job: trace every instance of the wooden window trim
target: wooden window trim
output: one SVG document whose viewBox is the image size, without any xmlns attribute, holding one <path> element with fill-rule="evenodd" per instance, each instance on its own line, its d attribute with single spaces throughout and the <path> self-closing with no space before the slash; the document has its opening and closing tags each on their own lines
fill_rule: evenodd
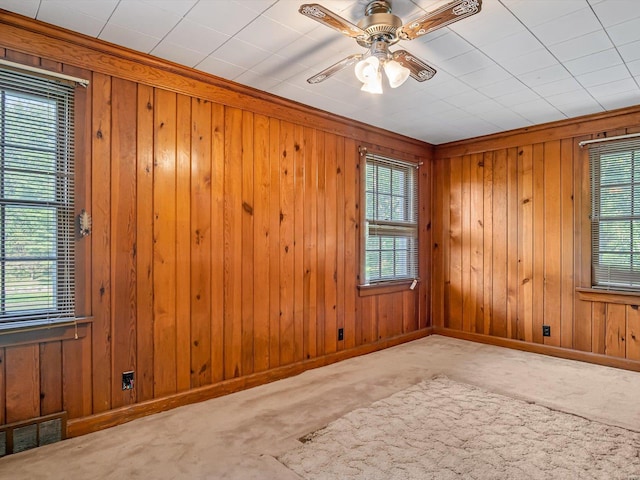
<svg viewBox="0 0 640 480">
<path fill-rule="evenodd" d="M 579 300 L 591 302 L 596 302 L 611 303 L 629 305 L 640 305 L 640 292 L 623 291 L 607 290 L 591 288 L 584 288 L 580 287 L 576 289 L 576 293 Z"/>
<path fill-rule="evenodd" d="M 401 281 L 393 281 L 383 282 L 366 285 L 358 285 L 358 292 L 360 297 L 365 297 L 375 295 L 385 294 L 398 292 L 407 290 L 411 290 L 411 286 L 414 280 L 403 280 Z"/>
<path fill-rule="evenodd" d="M 0 332 L 0 347 L 35 344 L 47 342 L 86 338 L 89 329 L 89 325 L 93 322 L 93 317 L 78 318 L 75 322 L 70 322 L 57 325 L 45 326 L 46 325 L 30 328 L 17 328 L 14 330 L 8 329 Z"/>
</svg>

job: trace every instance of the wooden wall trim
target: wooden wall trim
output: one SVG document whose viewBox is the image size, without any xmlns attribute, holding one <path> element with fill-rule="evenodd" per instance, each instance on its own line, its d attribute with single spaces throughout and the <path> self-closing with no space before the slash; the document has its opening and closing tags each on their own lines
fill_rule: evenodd
<svg viewBox="0 0 640 480">
<path fill-rule="evenodd" d="M 433 327 L 431 333 L 459 339 L 508 348 L 533 353 L 547 355 L 560 358 L 585 362 L 605 366 L 640 372 L 640 361 L 637 361 L 565 348 L 547 345 L 538 344 L 517 340 L 474 333 L 460 331 L 447 328 L 437 327 Z"/>
<path fill-rule="evenodd" d="M 599 113 L 512 130 L 495 134 L 442 144 L 435 147 L 435 154 L 438 159 L 484 152 L 494 150 L 569 138 L 612 130 L 640 124 L 640 106 L 633 106 L 606 112 Z"/>
<path fill-rule="evenodd" d="M 218 397 L 250 388 L 300 374 L 305 371 L 329 365 L 347 359 L 371 353 L 425 337 L 432 333 L 431 327 L 416 331 L 373 343 L 339 351 L 319 357 L 238 378 L 228 380 L 160 398 L 118 408 L 102 413 L 70 420 L 67 425 L 67 438 L 75 437 L 128 422 L 132 420 L 178 407 Z"/>
<path fill-rule="evenodd" d="M 372 144 L 382 144 L 394 149 L 425 158 L 431 158 L 432 148 L 430 144 L 320 110 L 223 79 L 212 75 L 76 33 L 0 9 L 0 46 L 28 54 L 50 59 L 54 61 L 184 94 L 296 123 Z"/>
</svg>

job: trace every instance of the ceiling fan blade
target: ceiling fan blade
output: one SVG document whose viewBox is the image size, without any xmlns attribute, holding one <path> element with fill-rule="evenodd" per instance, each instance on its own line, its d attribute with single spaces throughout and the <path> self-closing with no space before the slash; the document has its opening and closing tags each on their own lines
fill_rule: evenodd
<svg viewBox="0 0 640 480">
<path fill-rule="evenodd" d="M 431 79 L 436 74 L 436 70 L 428 65 L 420 59 L 405 50 L 400 50 L 393 53 L 393 59 L 410 70 L 410 76 L 420 82 Z"/>
<path fill-rule="evenodd" d="M 411 40 L 430 32 L 449 25 L 455 22 L 480 12 L 482 0 L 455 0 L 421 17 L 402 26 L 398 31 L 399 37 L 404 40 Z"/>
<path fill-rule="evenodd" d="M 319 4 L 302 4 L 298 12 L 316 21 L 332 28 L 347 36 L 355 38 L 366 35 L 362 29 Z"/>
<path fill-rule="evenodd" d="M 332 76 L 343 69 L 358 62 L 363 56 L 362 54 L 352 54 L 315 75 L 306 80 L 308 83 L 313 84 L 319 83 Z"/>
</svg>

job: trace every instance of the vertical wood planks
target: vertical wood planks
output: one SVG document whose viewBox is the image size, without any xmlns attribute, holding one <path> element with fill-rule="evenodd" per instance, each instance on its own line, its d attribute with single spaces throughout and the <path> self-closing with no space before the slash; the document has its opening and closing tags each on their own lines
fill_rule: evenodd
<svg viewBox="0 0 640 480">
<path fill-rule="evenodd" d="M 532 313 L 531 322 L 525 322 L 525 340 L 537 343 L 543 343 L 542 328 L 544 323 L 545 305 L 545 257 L 547 253 L 545 249 L 545 205 L 547 204 L 545 196 L 545 173 L 544 144 L 538 143 L 533 145 L 532 172 L 532 181 L 533 187 L 532 202 L 533 214 L 530 229 L 533 247 L 532 254 L 532 288 L 531 307 Z"/>
<path fill-rule="evenodd" d="M 175 271 L 176 275 L 175 286 L 176 364 L 176 388 L 178 392 L 189 390 L 191 384 L 191 350 L 190 346 L 191 326 L 190 318 L 191 314 L 190 256 L 191 238 L 190 216 L 191 186 L 191 99 L 184 95 L 178 95 L 176 99 L 175 166 L 175 237 L 176 241 L 175 250 Z"/>
<path fill-rule="evenodd" d="M 402 291 L 402 312 L 401 316 L 402 322 L 402 326 L 401 333 L 408 333 L 417 330 L 419 327 L 418 308 L 418 290 L 410 291 L 412 290 Z"/>
<path fill-rule="evenodd" d="M 561 323 L 560 340 L 560 346 L 567 348 L 574 348 L 574 288 L 575 284 L 574 267 L 574 201 L 574 179 L 573 144 L 572 140 L 562 140 L 560 150 L 560 167 L 561 189 L 560 193 L 561 211 L 560 223 L 561 227 L 561 302 L 560 319 Z"/>
<path fill-rule="evenodd" d="M 626 305 L 608 303 L 606 309 L 605 347 L 605 354 L 624 358 L 626 354 Z"/>
<path fill-rule="evenodd" d="M 39 358 L 40 370 L 39 374 L 40 384 L 39 388 L 40 406 L 40 415 L 46 415 L 62 411 L 62 341 L 54 341 L 39 344 Z"/>
<path fill-rule="evenodd" d="M 482 154 L 475 154 L 471 157 L 470 168 L 470 219 L 469 270 L 470 291 L 468 311 L 469 321 L 469 329 L 473 332 L 482 333 L 484 321 L 483 308 L 484 297 L 483 293 L 484 281 L 484 232 L 484 159 Z"/>
<path fill-rule="evenodd" d="M 294 254 L 294 293 L 293 324 L 294 339 L 293 343 L 294 349 L 294 363 L 304 360 L 304 279 L 305 275 L 304 268 L 304 207 L 305 185 L 305 165 L 304 128 L 296 124 L 294 131 L 294 209 L 294 240 L 293 244 Z"/>
<path fill-rule="evenodd" d="M 519 233 L 521 228 L 520 221 L 520 206 L 522 199 L 518 181 L 519 152 L 517 148 L 508 148 L 507 153 L 507 235 L 507 287 L 508 291 L 507 304 L 506 337 L 511 338 L 517 338 L 518 332 L 518 326 L 520 282 L 520 261 Z"/>
<path fill-rule="evenodd" d="M 191 197 L 190 260 L 190 326 L 191 330 L 190 335 L 190 386 L 193 388 L 211 383 L 212 377 L 211 325 L 212 321 L 212 256 L 213 252 L 211 223 L 212 215 L 212 115 L 210 102 L 192 98 L 191 103 L 191 157 L 190 161 L 191 189 L 190 193 Z"/>
<path fill-rule="evenodd" d="M 92 388 L 93 379 L 90 370 L 84 367 L 91 363 L 91 344 L 89 340 L 91 336 L 92 325 L 86 325 L 87 333 L 83 338 L 62 341 L 62 366 L 63 370 L 62 377 L 63 409 L 67 411 L 69 418 L 74 418 L 86 416 L 92 413 Z M 94 384 L 93 391 L 97 391 Z"/>
<path fill-rule="evenodd" d="M 357 242 L 360 234 L 359 225 L 359 211 L 358 206 L 359 198 L 358 179 L 359 175 L 357 147 L 354 140 L 346 139 L 344 150 L 345 154 L 344 171 L 345 211 L 344 252 L 344 284 L 343 289 L 345 294 L 344 307 L 344 348 L 351 348 L 356 346 L 356 308 L 358 291 L 357 290 L 357 278 L 359 271 L 359 258 L 357 250 Z"/>
<path fill-rule="evenodd" d="M 280 169 L 280 120 L 270 119 L 269 140 L 269 168 L 271 179 L 271 189 L 269 211 L 270 226 L 269 233 L 270 242 L 269 249 L 270 262 L 269 283 L 270 287 L 269 320 L 270 339 L 269 344 L 269 367 L 273 368 L 281 365 L 280 354 L 280 319 L 281 315 L 280 306 L 280 227 L 281 219 L 280 194 Z"/>
<path fill-rule="evenodd" d="M 402 317 L 403 311 L 403 292 L 398 292 L 387 294 L 377 296 L 378 311 L 377 313 L 378 323 L 378 339 L 383 339 L 392 337 L 401 334 L 403 325 Z"/>
<path fill-rule="evenodd" d="M 433 176 L 433 161 L 419 163 L 417 167 L 418 185 L 418 251 L 423 253 L 419 255 L 419 267 L 418 274 L 422 281 L 418 282 L 414 308 L 414 318 L 405 318 L 405 328 L 411 329 L 410 325 L 415 324 L 415 330 L 433 326 L 433 320 L 431 316 L 430 299 L 433 282 L 432 275 L 432 263 L 431 246 L 433 241 L 432 234 L 432 205 L 433 199 L 431 193 L 433 186 L 432 182 Z"/>
<path fill-rule="evenodd" d="M 324 287 L 325 299 L 324 347 L 324 354 L 331 353 L 337 350 L 337 236 L 337 180 L 336 176 L 337 168 L 336 158 L 338 146 L 336 136 L 327 134 L 325 140 L 325 224 L 324 228 L 325 238 Z"/>
<path fill-rule="evenodd" d="M 111 357 L 111 283 L 110 248 L 111 236 L 110 225 L 111 213 L 111 77 L 96 73 L 93 77 L 92 120 L 92 170 L 91 177 L 97 181 L 92 182 L 92 233 L 91 237 L 92 247 L 92 271 L 91 278 L 93 322 L 92 331 L 92 347 L 93 409 L 94 414 L 111 409 L 112 370 Z"/>
<path fill-rule="evenodd" d="M 531 146 L 520 147 L 518 154 L 518 189 L 519 195 L 518 224 L 518 278 L 519 287 L 518 300 L 517 330 L 512 333 L 518 340 L 532 341 L 533 317 L 533 247 L 533 200 L 533 151 Z"/>
<path fill-rule="evenodd" d="M 626 343 L 626 357 L 631 360 L 640 360 L 640 310 L 637 305 L 626 305 L 626 318 L 627 322 L 626 327 L 626 335 L 625 339 Z"/>
<path fill-rule="evenodd" d="M 39 346 L 35 345 L 24 345 L 6 348 L 4 358 L 6 395 L 5 399 L 6 417 L 6 422 L 11 423 L 32 418 L 40 415 L 40 363 Z"/>
<path fill-rule="evenodd" d="M 443 288 L 442 317 L 441 324 L 443 327 L 448 325 L 448 319 L 450 315 L 451 296 L 451 278 L 452 272 L 451 255 L 451 251 L 453 244 L 449 241 L 452 237 L 451 222 L 454 214 L 447 207 L 447 211 L 442 213 L 442 232 L 439 237 L 441 244 L 441 248 L 443 259 L 443 264 L 442 268 L 443 276 Z M 452 162 L 447 161 L 442 169 L 443 175 L 441 184 L 443 188 L 442 192 L 443 204 L 449 207 L 452 199 L 451 194 L 451 172 Z M 433 296 L 433 289 L 431 293 Z"/>
<path fill-rule="evenodd" d="M 493 164 L 491 180 L 492 192 L 492 235 L 490 240 L 492 247 L 491 304 L 491 313 L 489 330 L 484 333 L 502 337 L 507 337 L 509 285 L 508 281 L 509 255 L 508 240 L 509 231 L 515 227 L 510 221 L 508 214 L 508 164 L 507 151 L 503 149 L 495 152 L 493 158 Z"/>
<path fill-rule="evenodd" d="M 482 291 L 482 304 L 479 306 L 482 319 L 477 318 L 477 325 L 476 330 L 478 333 L 489 334 L 491 329 L 493 310 L 493 298 L 496 293 L 496 288 L 493 283 L 494 279 L 493 259 L 494 255 L 493 231 L 494 225 L 493 218 L 493 214 L 495 206 L 494 201 L 494 156 L 493 152 L 488 152 L 484 154 L 483 163 L 483 173 L 484 177 L 482 182 L 483 188 L 483 218 L 482 222 L 483 244 L 483 248 L 479 253 L 483 260 L 482 271 L 479 280 Z M 505 253 L 503 248 L 501 254 Z"/>
<path fill-rule="evenodd" d="M 606 353 L 606 310 L 607 304 L 602 302 L 593 302 L 591 305 L 591 316 L 592 332 L 591 336 L 592 340 L 592 349 L 593 353 L 604 354 Z"/>
<path fill-rule="evenodd" d="M 326 312 L 325 294 L 326 288 L 325 278 L 326 268 L 326 252 L 325 248 L 326 240 L 326 230 L 327 220 L 325 215 L 327 194 L 326 189 L 325 153 L 326 149 L 325 140 L 325 133 L 318 131 L 316 135 L 317 181 L 317 193 L 316 197 L 317 205 L 317 313 L 315 329 L 316 331 L 316 354 L 319 356 L 325 354 L 325 334 Z"/>
<path fill-rule="evenodd" d="M 127 371 L 136 370 L 136 318 L 137 311 L 136 282 L 137 267 L 136 262 L 136 164 L 137 152 L 136 113 L 137 107 L 135 83 L 114 78 L 112 82 L 112 88 L 111 195 L 111 282 L 111 299 L 112 395 L 111 404 L 112 408 L 136 402 L 136 389 L 122 391 L 121 386 L 121 373 Z"/>
<path fill-rule="evenodd" d="M 562 218 L 561 175 L 560 141 L 545 142 L 544 149 L 544 251 L 544 275 L 543 279 L 544 287 L 544 324 L 551 326 L 551 336 L 543 338 L 544 343 L 555 346 L 560 346 L 561 330 L 561 323 L 562 253 L 562 236 L 561 222 Z M 567 318 L 566 322 L 571 322 L 571 318 Z"/>
<path fill-rule="evenodd" d="M 303 142 L 305 166 L 304 173 L 304 203 L 303 222 L 304 256 L 303 260 L 304 280 L 303 304 L 304 342 L 303 346 L 305 359 L 316 357 L 317 345 L 316 337 L 317 327 L 317 291 L 318 271 L 317 254 L 318 222 L 317 199 L 318 165 L 316 153 L 316 142 L 315 131 L 309 128 L 304 128 L 304 138 Z"/>
<path fill-rule="evenodd" d="M 218 104 L 211 104 L 211 150 L 212 154 L 211 165 L 211 304 L 211 382 L 221 381 L 224 377 L 224 274 L 225 270 L 224 261 L 224 183 L 225 161 L 225 108 Z"/>
<path fill-rule="evenodd" d="M 451 158 L 450 168 L 449 211 L 450 209 L 449 230 L 449 282 L 445 282 L 445 299 L 448 298 L 449 304 L 445 306 L 445 327 L 459 330 L 463 328 L 462 315 L 462 296 L 463 292 L 462 277 L 462 227 L 462 157 Z"/>
<path fill-rule="evenodd" d="M 136 331 L 136 367 L 135 386 L 138 402 L 154 398 L 154 372 L 153 283 L 153 253 L 154 249 L 153 228 L 154 219 L 153 214 L 154 114 L 154 88 L 138 85 L 137 98 L 137 132 L 136 197 L 136 312 L 137 316 Z"/>
<path fill-rule="evenodd" d="M 254 118 L 252 113 L 244 111 L 242 121 L 242 181 L 241 192 L 242 208 L 241 212 L 242 218 L 242 239 L 241 243 L 242 261 L 242 322 L 241 326 L 242 332 L 242 371 L 244 375 L 253 373 L 254 369 L 254 255 L 254 154 L 253 146 Z"/>
<path fill-rule="evenodd" d="M 225 108 L 224 191 L 224 322 L 224 378 L 228 379 L 242 376 L 242 217 L 242 131 L 243 115 L 241 110 L 233 108 Z"/>
<path fill-rule="evenodd" d="M 269 118 L 261 115 L 254 115 L 254 135 L 253 144 L 254 162 L 253 166 L 254 182 L 254 203 L 253 208 L 254 228 L 253 251 L 254 281 L 253 290 L 258 294 L 254 294 L 254 371 L 259 372 L 269 369 L 269 353 L 270 325 L 269 321 L 270 301 L 270 293 L 271 287 L 269 277 L 271 259 L 269 254 L 270 242 L 270 210 L 271 176 L 269 168 Z"/>
<path fill-rule="evenodd" d="M 291 364 L 294 360 L 294 240 L 295 177 L 294 166 L 294 125 L 288 122 L 281 122 L 280 137 L 280 236 L 280 247 L 279 251 L 280 265 L 280 274 L 279 278 L 280 290 L 279 302 L 280 306 L 280 355 L 280 365 Z"/>
<path fill-rule="evenodd" d="M 443 219 L 445 216 L 444 212 L 448 210 L 445 207 L 447 200 L 444 196 L 444 183 L 449 180 L 445 178 L 444 167 L 450 162 L 434 160 L 432 185 L 433 193 L 433 216 L 431 225 L 432 239 L 432 245 L 430 246 L 432 259 L 432 279 L 430 303 L 430 313 L 432 325 L 438 327 L 444 327 L 444 286 L 445 282 L 444 273 L 444 268 L 445 258 L 443 250 L 444 245 L 447 240 L 443 237 L 445 232 Z"/>
<path fill-rule="evenodd" d="M 462 302 L 462 313 L 461 318 L 463 331 L 468 332 L 472 332 L 475 328 L 476 282 L 472 287 L 471 268 L 471 262 L 473 246 L 471 241 L 473 240 L 471 222 L 472 224 L 472 211 L 471 204 L 472 200 L 471 191 L 476 186 L 472 184 L 471 172 L 475 172 L 475 168 L 472 169 L 473 157 L 469 155 L 462 156 L 461 211 L 461 288 L 460 295 Z"/>
<path fill-rule="evenodd" d="M 477 332 L 566 348 L 571 348 L 622 358 L 635 358 L 639 355 L 637 344 L 637 309 L 626 299 L 610 297 L 612 293 L 602 292 L 602 300 L 595 301 L 599 293 L 576 291 L 576 287 L 590 288 L 591 284 L 591 249 L 589 160 L 586 150 L 578 148 L 578 142 L 590 138 L 586 136 L 526 144 L 519 147 L 465 154 L 434 160 L 433 211 L 433 283 L 431 308 L 436 326 L 442 317 L 441 325 L 458 330 Z M 542 337 L 542 325 L 551 326 L 551 337 Z M 599 134 L 605 136 L 625 133 L 627 129 Z M 475 170 L 479 157 L 484 169 L 482 174 Z M 484 277 L 482 284 L 475 283 L 479 273 Z M 380 310 L 380 302 L 377 298 L 371 305 Z"/>
<path fill-rule="evenodd" d="M 360 301 L 362 313 L 362 343 L 364 344 L 373 342 L 378 339 L 378 313 L 377 302 L 378 298 L 375 296 L 360 297 Z"/>
<path fill-rule="evenodd" d="M 177 392 L 177 352 L 176 297 L 176 137 L 177 100 L 176 94 L 161 90 L 155 90 L 154 125 L 154 178 L 153 193 L 154 215 L 154 301 L 154 396 L 158 397 Z"/>
<path fill-rule="evenodd" d="M 344 174 L 345 168 L 345 156 L 344 139 L 338 136 L 336 151 L 336 213 L 335 217 L 336 225 L 336 267 L 334 276 L 336 289 L 336 335 L 337 349 L 340 350 L 344 349 L 344 340 L 338 340 L 337 336 L 337 332 L 340 328 L 344 329 L 345 317 L 345 291 L 344 287 L 345 277 L 345 205 L 345 178 Z"/>
</svg>

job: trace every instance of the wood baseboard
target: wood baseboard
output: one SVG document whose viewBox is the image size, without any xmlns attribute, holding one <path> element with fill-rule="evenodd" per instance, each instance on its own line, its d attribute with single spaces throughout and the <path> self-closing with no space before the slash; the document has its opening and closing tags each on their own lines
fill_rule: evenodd
<svg viewBox="0 0 640 480">
<path fill-rule="evenodd" d="M 331 354 L 239 378 L 232 379 L 164 397 L 110 410 L 105 412 L 85 417 L 69 420 L 67 424 L 67 438 L 75 437 L 128 422 L 132 420 L 178 407 L 218 397 L 285 378 L 299 374 L 307 370 L 313 369 L 351 358 L 363 355 L 422 338 L 432 334 L 432 328 L 428 327 L 417 331 L 346 350 L 339 351 Z"/>
<path fill-rule="evenodd" d="M 538 344 L 517 340 L 474 333 L 465 332 L 441 327 L 432 327 L 431 334 L 436 334 L 486 344 L 503 347 L 534 353 L 542 354 L 565 359 L 576 360 L 599 365 L 606 366 L 640 372 L 640 361 L 630 360 L 626 359 L 559 347 Z"/>
<path fill-rule="evenodd" d="M 67 438 L 75 437 L 128 422 L 132 420 L 178 407 L 218 397 L 293 376 L 309 370 L 388 348 L 435 334 L 480 343 L 589 363 L 640 372 L 640 362 L 631 360 L 558 347 L 531 343 L 518 340 L 466 332 L 440 327 L 428 327 L 420 330 L 374 343 L 336 352 L 331 354 L 262 372 L 202 387 L 161 398 L 155 399 L 93 415 L 67 421 Z"/>
</svg>

